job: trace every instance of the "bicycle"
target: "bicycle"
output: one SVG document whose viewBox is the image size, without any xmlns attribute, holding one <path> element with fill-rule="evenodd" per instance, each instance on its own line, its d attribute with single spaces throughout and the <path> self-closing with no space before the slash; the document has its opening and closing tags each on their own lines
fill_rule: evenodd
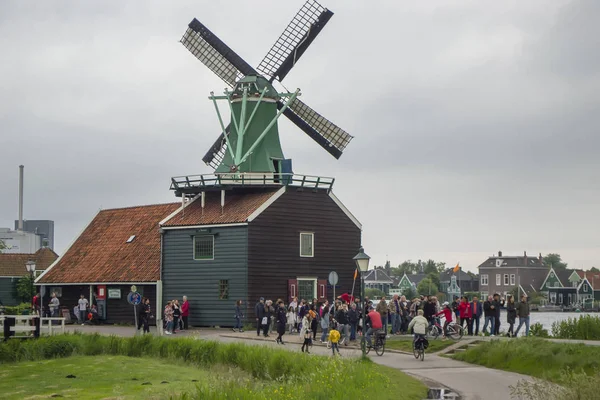
<svg viewBox="0 0 600 400">
<path fill-rule="evenodd" d="M 423 336 L 419 336 L 413 344 L 413 354 L 417 360 L 421 357 L 421 361 L 424 361 L 425 350 L 428 346 L 427 339 Z"/>
<path fill-rule="evenodd" d="M 383 330 L 379 330 L 374 333 L 375 339 L 375 343 L 370 346 L 366 344 L 366 339 L 364 336 L 361 340 L 361 346 L 364 346 L 366 355 L 373 348 L 378 356 L 382 356 L 385 352 L 386 332 L 382 331 Z"/>
<path fill-rule="evenodd" d="M 459 325 L 454 322 L 450 322 L 446 328 L 445 336 L 449 337 L 453 340 L 458 341 L 463 337 L 464 333 L 464 329 Z M 430 336 L 437 339 L 443 330 L 439 318 L 434 318 L 434 324 L 430 325 L 426 333 L 426 336 Z"/>
</svg>

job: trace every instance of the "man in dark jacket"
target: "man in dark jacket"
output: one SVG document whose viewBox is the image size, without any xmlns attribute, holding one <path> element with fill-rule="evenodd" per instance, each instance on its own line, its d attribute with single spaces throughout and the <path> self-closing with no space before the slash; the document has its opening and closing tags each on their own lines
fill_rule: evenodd
<svg viewBox="0 0 600 400">
<path fill-rule="evenodd" d="M 500 324 L 501 326 L 500 317 L 501 306 L 500 299 L 500 295 L 496 293 L 495 292 L 493 299 L 494 318 L 495 318 L 494 334 L 499 336 Z"/>
<path fill-rule="evenodd" d="M 436 313 L 436 303 L 434 298 L 432 297 L 431 297 L 425 301 L 423 308 L 424 313 L 424 317 L 428 320 L 430 325 L 434 324 L 433 323 L 433 317 Z"/>
<path fill-rule="evenodd" d="M 493 307 L 493 297 L 488 295 L 488 299 L 484 302 L 483 307 L 485 319 L 484 327 L 483 328 L 482 333 L 485 333 L 487 329 L 488 323 L 490 323 L 490 335 L 494 337 L 495 327 L 495 310 Z"/>
<path fill-rule="evenodd" d="M 262 325 L 262 320 L 265 315 L 265 308 L 264 301 L 265 301 L 263 297 L 261 297 L 259 301 L 259 302 L 256 303 L 255 308 L 255 312 L 257 327 L 257 336 L 260 336 Z"/>
<path fill-rule="evenodd" d="M 514 336 L 518 336 L 519 331 L 524 323 L 525 325 L 525 336 L 529 336 L 530 316 L 530 309 L 529 305 L 527 301 L 527 295 L 524 294 L 521 299 L 521 302 L 516 306 L 517 314 L 519 318 L 519 325 L 516 331 Z"/>
<path fill-rule="evenodd" d="M 480 318 L 483 312 L 482 304 L 481 303 L 476 296 L 474 296 L 471 303 L 472 321 L 472 326 L 475 329 L 471 328 L 472 333 L 476 336 L 479 334 L 479 330 Z"/>
</svg>

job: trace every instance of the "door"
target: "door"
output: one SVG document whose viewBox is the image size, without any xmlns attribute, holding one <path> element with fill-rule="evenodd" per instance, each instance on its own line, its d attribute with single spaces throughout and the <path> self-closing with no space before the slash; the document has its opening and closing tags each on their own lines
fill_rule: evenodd
<svg viewBox="0 0 600 400">
<path fill-rule="evenodd" d="M 550 292 L 550 304 L 551 304 L 555 305 L 556 303 L 556 292 Z"/>
</svg>

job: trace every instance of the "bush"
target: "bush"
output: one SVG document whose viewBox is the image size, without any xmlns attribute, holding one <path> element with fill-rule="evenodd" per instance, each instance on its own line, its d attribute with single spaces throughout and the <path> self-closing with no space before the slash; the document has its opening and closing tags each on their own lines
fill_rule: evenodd
<svg viewBox="0 0 600 400">
<path fill-rule="evenodd" d="M 530 334 L 535 337 L 537 337 L 548 338 L 549 336 L 548 330 L 544 328 L 542 324 L 540 323 L 534 323 L 530 328 Z"/>
<path fill-rule="evenodd" d="M 4 307 L 4 313 L 7 315 L 22 315 L 24 311 L 29 311 L 31 308 L 31 303 L 22 303 L 16 306 L 8 306 Z"/>
<path fill-rule="evenodd" d="M 565 320 L 553 322 L 551 329 L 554 338 L 568 339 L 593 340 L 600 340 L 600 317 L 587 315 L 583 315 L 578 318 L 569 318 Z"/>
</svg>

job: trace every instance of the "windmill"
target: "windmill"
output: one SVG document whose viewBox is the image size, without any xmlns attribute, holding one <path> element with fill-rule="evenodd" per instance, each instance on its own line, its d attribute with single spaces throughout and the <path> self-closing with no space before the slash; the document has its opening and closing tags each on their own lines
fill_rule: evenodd
<svg viewBox="0 0 600 400">
<path fill-rule="evenodd" d="M 313 0 L 308 0 L 301 8 L 255 70 L 195 17 L 191 22 L 180 41 L 187 49 L 230 87 L 217 97 L 212 91 L 209 98 L 213 101 L 221 129 L 221 134 L 203 157 L 204 162 L 215 169 L 215 173 L 291 173 L 291 160 L 285 159 L 280 143 L 277 121 L 280 116 L 284 115 L 334 157 L 338 159 L 353 137 L 311 108 L 299 99 L 300 91 L 280 93 L 272 86 L 275 80 L 281 82 L 295 65 L 332 16 L 332 12 Z M 231 116 L 231 122 L 225 127 L 217 101 L 227 102 Z"/>
</svg>

